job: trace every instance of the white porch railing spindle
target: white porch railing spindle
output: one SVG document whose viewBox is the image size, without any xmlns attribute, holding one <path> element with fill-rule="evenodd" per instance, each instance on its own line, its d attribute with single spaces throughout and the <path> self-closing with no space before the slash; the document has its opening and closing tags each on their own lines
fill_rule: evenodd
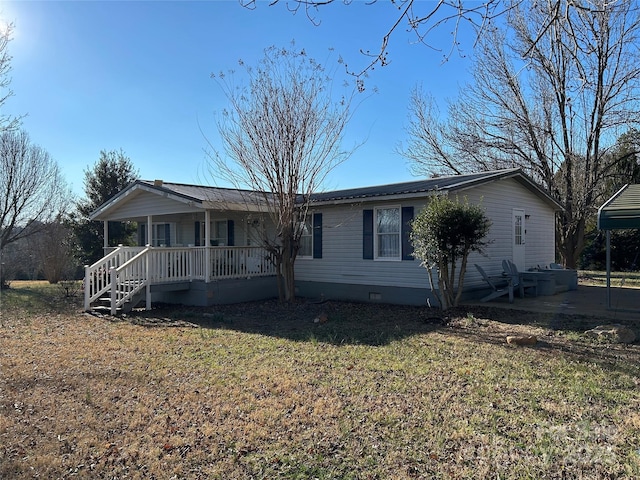
<svg viewBox="0 0 640 480">
<path fill-rule="evenodd" d="M 111 297 L 110 306 L 111 314 L 114 315 L 116 314 L 117 306 L 116 307 L 117 301 L 117 295 L 118 289 L 117 285 L 116 268 L 112 266 L 109 270 L 110 286 L 112 294 Z M 114 291 L 116 293 L 114 296 Z"/>
<path fill-rule="evenodd" d="M 117 308 L 126 302 L 142 288 L 153 284 L 199 280 L 212 281 L 223 279 L 235 279 L 275 275 L 275 267 L 269 260 L 268 252 L 260 247 L 148 247 L 118 247 L 98 262 L 85 268 L 85 287 L 84 304 L 85 310 L 89 310 L 93 302 L 110 291 L 110 295 Z"/>
</svg>

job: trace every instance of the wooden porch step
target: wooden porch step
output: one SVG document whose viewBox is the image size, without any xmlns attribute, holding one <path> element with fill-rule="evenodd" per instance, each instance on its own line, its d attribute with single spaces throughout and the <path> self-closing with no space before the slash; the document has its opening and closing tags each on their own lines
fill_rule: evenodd
<svg viewBox="0 0 640 480">
<path fill-rule="evenodd" d="M 141 290 L 132 297 L 131 301 L 127 302 L 122 306 L 117 309 L 120 313 L 128 313 L 143 301 L 145 300 L 145 296 L 146 294 L 144 290 Z M 103 296 L 94 301 L 91 306 L 91 310 L 106 310 L 110 312 L 111 306 L 111 298 Z"/>
</svg>

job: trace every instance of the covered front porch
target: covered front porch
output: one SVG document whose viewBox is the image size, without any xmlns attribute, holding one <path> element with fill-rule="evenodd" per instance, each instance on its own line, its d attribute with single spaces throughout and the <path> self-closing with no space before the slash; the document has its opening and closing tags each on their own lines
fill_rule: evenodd
<svg viewBox="0 0 640 480">
<path fill-rule="evenodd" d="M 162 285 L 164 291 L 187 290 L 191 289 L 194 282 L 208 283 L 226 280 L 276 276 L 275 267 L 268 252 L 260 247 L 155 247 L 148 245 L 144 247 L 117 247 L 95 264 L 85 267 L 84 292 L 84 309 L 90 310 L 99 303 L 108 299 L 111 312 L 115 314 L 118 309 L 133 306 L 144 300 L 147 309 L 151 308 L 152 294 L 153 287 Z"/>
<path fill-rule="evenodd" d="M 215 294 L 213 284 L 220 286 L 223 281 L 229 288 L 223 292 L 218 290 L 217 296 L 238 297 L 235 290 L 247 291 L 242 285 L 251 279 L 275 276 L 275 267 L 268 252 L 262 246 L 266 237 L 273 234 L 273 227 L 262 203 L 263 197 L 250 192 L 219 188 L 167 183 L 157 180 L 135 182 L 96 210 L 89 218 L 103 222 L 105 256 L 93 265 L 85 267 L 85 294 L 84 309 L 89 310 L 99 302 L 108 302 L 112 312 L 137 305 L 144 300 L 146 307 L 150 309 L 152 299 L 159 301 L 186 299 L 184 303 L 206 305 Z M 136 222 L 138 247 L 125 246 L 110 247 L 108 223 L 116 221 Z M 242 299 L 256 299 L 245 293 Z M 250 288 L 264 289 L 264 284 Z M 191 290 L 190 294 L 175 294 Z M 207 297 L 200 300 L 197 295 Z"/>
</svg>

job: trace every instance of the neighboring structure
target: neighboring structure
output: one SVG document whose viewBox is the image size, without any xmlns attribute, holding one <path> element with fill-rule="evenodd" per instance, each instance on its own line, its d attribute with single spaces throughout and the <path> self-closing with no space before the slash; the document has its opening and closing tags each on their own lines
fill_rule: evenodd
<svg viewBox="0 0 640 480">
<path fill-rule="evenodd" d="M 510 259 L 522 270 L 553 262 L 555 254 L 555 213 L 561 206 L 517 168 L 476 174 L 442 177 L 403 183 L 313 194 L 296 266 L 296 294 L 307 297 L 421 305 L 428 299 L 433 304 L 425 268 L 413 258 L 409 238 L 410 221 L 434 194 L 464 197 L 471 203 L 481 203 L 492 223 L 486 256 L 472 255 L 468 264 L 479 263 L 490 274 L 500 273 L 502 259 Z M 266 253 L 260 246 L 260 239 L 275 233 L 262 201 L 266 193 L 168 183 L 136 181 L 92 214 L 93 220 L 139 222 L 139 247 L 117 249 L 95 265 L 86 268 L 85 308 L 89 309 L 100 297 L 110 294 L 112 310 L 133 302 L 145 295 L 149 307 L 152 301 L 204 305 L 277 297 L 275 273 Z M 471 295 L 485 286 L 475 270 L 468 269 L 465 285 Z"/>
<path fill-rule="evenodd" d="M 623 187 L 600 207 L 598 211 L 597 220 L 598 229 L 606 230 L 606 262 L 607 278 L 606 282 L 607 288 L 607 308 L 611 309 L 611 294 L 610 290 L 611 266 L 610 243 L 610 231 L 618 229 L 640 229 L 640 185 L 634 184 L 628 184 Z"/>
</svg>

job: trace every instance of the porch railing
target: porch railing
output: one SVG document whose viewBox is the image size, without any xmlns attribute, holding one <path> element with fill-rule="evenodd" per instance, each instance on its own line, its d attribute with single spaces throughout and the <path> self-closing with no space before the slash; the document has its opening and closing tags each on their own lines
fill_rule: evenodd
<svg viewBox="0 0 640 480">
<path fill-rule="evenodd" d="M 149 265 L 150 257 L 149 253 L 152 248 L 148 247 L 117 268 L 112 268 L 110 272 L 111 287 L 110 302 L 111 314 L 115 315 L 116 311 L 126 303 L 131 301 L 138 292 L 149 286 L 149 274 L 150 270 Z M 147 308 L 150 308 L 150 296 L 147 294 Z"/>
<path fill-rule="evenodd" d="M 228 279 L 275 275 L 275 267 L 269 259 L 268 253 L 261 247 L 155 247 L 149 249 L 151 283 L 159 283 L 183 281 Z"/>
<path fill-rule="evenodd" d="M 210 255 L 210 279 L 242 278 L 256 276 L 267 276 L 276 274 L 275 266 L 271 260 L 267 251 L 260 247 L 213 247 L 209 249 Z"/>
<path fill-rule="evenodd" d="M 121 247 L 116 248 L 96 263 L 90 266 L 85 266 L 84 288 L 85 298 L 84 305 L 86 310 L 90 309 L 90 305 L 106 293 L 111 287 L 110 272 L 112 268 L 118 268 L 134 257 L 145 249 L 145 247 Z"/>
<path fill-rule="evenodd" d="M 221 279 L 244 278 L 275 275 L 276 271 L 267 251 L 261 247 L 118 247 L 98 262 L 85 268 L 85 310 L 89 310 L 95 301 L 110 292 L 111 300 L 125 291 L 128 299 L 132 294 L 131 290 L 140 291 L 142 282 L 154 284 L 199 280 L 210 281 Z M 120 304 L 124 297 L 115 301 Z"/>
</svg>

